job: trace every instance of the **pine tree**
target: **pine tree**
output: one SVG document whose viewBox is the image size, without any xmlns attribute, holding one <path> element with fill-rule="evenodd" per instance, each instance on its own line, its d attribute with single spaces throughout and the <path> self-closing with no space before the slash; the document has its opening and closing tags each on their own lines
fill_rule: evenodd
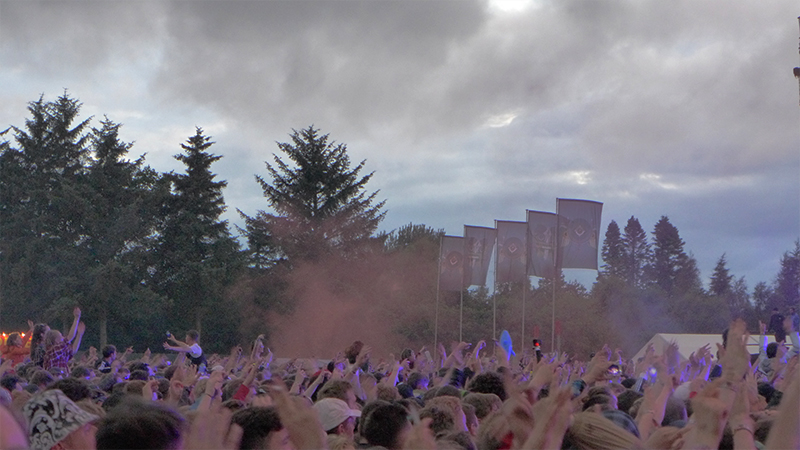
<svg viewBox="0 0 800 450">
<path fill-rule="evenodd" d="M 196 134 L 180 146 L 185 152 L 174 156 L 187 167 L 184 174 L 169 173 L 165 177 L 171 182 L 173 194 L 166 201 L 162 230 L 158 244 L 155 279 L 161 293 L 174 302 L 172 318 L 180 325 L 200 329 L 204 318 L 211 319 L 229 310 L 231 306 L 221 307 L 225 288 L 233 282 L 241 265 L 238 244 L 229 232 L 227 221 L 219 219 L 226 208 L 221 190 L 227 185 L 226 181 L 214 181 L 216 175 L 211 172 L 210 166 L 222 157 L 206 152 L 214 143 L 197 127 Z M 212 309 L 216 310 L 214 315 L 206 316 Z M 235 338 L 235 334 L 227 339 Z"/>
<path fill-rule="evenodd" d="M 784 253 L 781 259 L 781 267 L 778 275 L 775 281 L 775 292 L 781 305 L 777 306 L 782 309 L 790 307 L 800 307 L 800 239 L 795 242 L 795 247 L 792 251 L 788 251 Z"/>
<path fill-rule="evenodd" d="M 764 281 L 757 283 L 753 290 L 752 297 L 755 309 L 757 313 L 760 317 L 764 317 L 768 314 L 772 307 L 773 299 L 775 296 L 773 289 Z"/>
<path fill-rule="evenodd" d="M 618 224 L 612 220 L 608 226 L 601 252 L 604 263 L 600 272 L 602 276 L 624 279 L 626 271 L 625 268 L 625 244 L 622 238 Z"/>
<path fill-rule="evenodd" d="M 725 253 L 718 260 L 710 280 L 710 285 L 709 290 L 711 295 L 723 296 L 729 294 L 732 289 L 732 282 L 734 277 L 730 275 L 726 264 Z"/>
<path fill-rule="evenodd" d="M 629 286 L 638 287 L 644 286 L 646 282 L 645 275 L 645 271 L 648 263 L 651 257 L 651 250 L 645 233 L 638 220 L 632 215 L 625 226 L 623 240 L 625 263 L 625 280 Z"/>
<path fill-rule="evenodd" d="M 680 237 L 677 228 L 671 224 L 667 216 L 662 216 L 655 226 L 653 233 L 653 245 L 652 262 L 649 269 L 652 282 L 657 286 L 668 296 L 674 295 L 676 277 L 684 260 L 686 256 L 683 250 L 684 242 Z"/>
<path fill-rule="evenodd" d="M 266 258 L 265 251 L 273 251 L 272 258 L 313 260 L 326 254 L 337 253 L 344 256 L 358 253 L 369 242 L 386 213 L 381 211 L 384 201 L 373 205 L 377 192 L 366 194 L 365 189 L 373 174 L 360 176 L 365 160 L 351 169 L 346 145 L 329 142 L 329 134 L 322 135 L 312 126 L 299 131 L 293 130 L 291 143 L 278 143 L 278 147 L 291 163 L 274 154 L 274 165 L 266 163 L 271 180 L 255 176 L 275 214 L 260 211 L 254 218 L 240 212 L 245 220 L 245 231 L 251 244 L 257 244 L 257 259 L 263 262 Z"/>
<path fill-rule="evenodd" d="M 149 251 L 148 236 L 154 232 L 158 193 L 162 189 L 160 177 L 156 172 L 144 165 L 144 156 L 135 161 L 125 159 L 132 145 L 119 140 L 119 125 L 105 118 L 101 123 L 101 128 L 93 128 L 90 137 L 91 147 L 94 157 L 89 164 L 84 191 L 89 204 L 84 237 L 79 244 L 85 258 L 83 266 L 87 290 L 82 306 L 89 316 L 97 318 L 101 345 L 108 343 L 108 325 L 110 320 L 122 325 L 129 322 L 132 311 L 136 310 L 154 315 L 158 314 L 161 300 L 149 287 L 141 283 L 140 267 L 141 255 Z M 119 321 L 123 316 L 128 320 Z"/>
<path fill-rule="evenodd" d="M 27 119 L 24 128 L 11 127 L 16 145 L 4 141 L 0 158 L 0 262 L 0 295 L 3 299 L 3 318 L 19 323 L 28 317 L 40 317 L 44 320 L 53 319 L 60 310 L 69 310 L 82 299 L 82 277 L 78 245 L 83 239 L 85 218 L 89 206 L 82 189 L 83 178 L 86 171 L 85 164 L 89 156 L 86 128 L 90 119 L 76 123 L 82 104 L 65 93 L 53 102 L 46 102 L 43 97 L 27 106 L 31 117 Z"/>
</svg>

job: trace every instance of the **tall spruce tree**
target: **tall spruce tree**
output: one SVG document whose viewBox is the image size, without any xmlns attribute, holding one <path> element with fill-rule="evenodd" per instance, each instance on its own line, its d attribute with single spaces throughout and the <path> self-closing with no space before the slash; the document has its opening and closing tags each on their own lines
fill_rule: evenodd
<svg viewBox="0 0 800 450">
<path fill-rule="evenodd" d="M 710 279 L 709 293 L 713 295 L 722 296 L 729 294 L 732 289 L 733 276 L 729 274 L 729 268 L 728 270 L 725 255 L 724 253 L 718 260 Z"/>
<path fill-rule="evenodd" d="M 796 240 L 794 250 L 785 252 L 781 259 L 781 267 L 775 282 L 775 292 L 778 298 L 779 308 L 800 307 L 800 240 Z"/>
<path fill-rule="evenodd" d="M 278 143 L 279 149 L 289 162 L 274 154 L 274 164 L 266 164 L 271 180 L 255 176 L 275 214 L 261 211 L 253 218 L 240 212 L 246 224 L 245 232 L 257 261 L 261 264 L 270 258 L 314 260 L 327 254 L 346 256 L 356 254 L 372 241 L 373 234 L 384 217 L 383 201 L 374 204 L 378 192 L 366 193 L 365 188 L 373 174 L 361 175 L 365 160 L 351 169 L 346 146 L 332 142 L 327 134 L 322 135 L 312 126 L 298 131 L 293 129 L 290 143 Z"/>
<path fill-rule="evenodd" d="M 676 281 L 681 265 L 685 262 L 686 256 L 683 249 L 684 241 L 680 238 L 678 230 L 675 226 L 671 224 L 667 216 L 662 216 L 660 220 L 655 225 L 653 233 L 653 247 L 652 260 L 650 268 L 650 279 L 657 286 L 668 296 L 674 295 Z"/>
<path fill-rule="evenodd" d="M 79 246 L 84 254 L 83 272 L 87 278 L 85 299 L 81 305 L 90 317 L 96 318 L 99 330 L 100 345 L 108 343 L 109 320 L 116 324 L 115 329 L 124 328 L 131 323 L 131 318 L 142 314 L 151 318 L 161 311 L 161 298 L 141 282 L 144 271 L 140 263 L 150 248 L 148 237 L 155 231 L 159 194 L 165 190 L 159 174 L 144 165 L 144 157 L 132 161 L 125 159 L 132 145 L 119 140 L 119 125 L 105 118 L 100 128 L 93 128 L 90 137 L 90 145 L 94 157 L 89 164 L 84 191 L 89 204 L 84 236 Z M 144 337 L 140 330 L 128 330 L 129 333 Z"/>
<path fill-rule="evenodd" d="M 612 220 L 609 224 L 607 229 L 601 251 L 601 255 L 604 262 L 600 272 L 602 276 L 624 279 L 626 273 L 625 256 L 625 244 L 622 238 L 618 224 Z"/>
<path fill-rule="evenodd" d="M 632 215 L 625 226 L 623 240 L 625 263 L 625 269 L 624 274 L 626 282 L 629 286 L 638 287 L 643 287 L 646 283 L 646 269 L 651 257 L 651 251 L 646 234 L 638 220 Z"/>
<path fill-rule="evenodd" d="M 213 320 L 232 309 L 232 305 L 222 306 L 224 291 L 234 280 L 241 265 L 238 243 L 229 233 L 227 221 L 219 219 L 226 208 L 221 190 L 227 185 L 226 181 L 214 181 L 216 175 L 211 172 L 211 165 L 222 157 L 206 152 L 214 144 L 198 126 L 196 134 L 180 145 L 184 152 L 174 157 L 186 165 L 186 172 L 181 174 L 171 173 L 166 175 L 172 186 L 172 194 L 166 202 L 162 228 L 154 263 L 157 269 L 154 277 L 161 293 L 173 302 L 171 318 L 173 323 L 180 327 L 201 329 L 204 321 Z M 235 330 L 224 342 L 220 341 L 220 345 L 226 345 L 231 338 L 235 339 Z M 219 335 L 230 330 L 211 330 Z"/>
<path fill-rule="evenodd" d="M 72 310 L 71 306 L 81 301 L 83 292 L 79 245 L 83 239 L 85 218 L 88 206 L 82 187 L 86 170 L 85 163 L 89 157 L 86 131 L 90 118 L 77 123 L 82 104 L 65 93 L 53 102 L 46 102 L 43 97 L 29 104 L 28 109 L 31 117 L 25 121 L 25 128 L 11 127 L 16 147 L 5 141 L 0 158 L 0 255 L 0 296 L 3 300 L 3 320 L 18 324 L 28 317 L 51 321 L 61 311 Z"/>
</svg>

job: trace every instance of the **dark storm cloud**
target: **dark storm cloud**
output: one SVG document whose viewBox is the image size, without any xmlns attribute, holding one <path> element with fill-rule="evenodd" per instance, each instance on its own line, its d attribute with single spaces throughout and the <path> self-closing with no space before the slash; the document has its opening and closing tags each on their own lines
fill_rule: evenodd
<svg viewBox="0 0 800 450">
<path fill-rule="evenodd" d="M 228 220 L 237 221 L 235 207 L 249 213 L 268 208 L 252 175 L 265 174 L 264 163 L 293 129 L 313 124 L 347 145 L 353 161 L 367 160 L 366 170 L 376 172 L 369 186 L 388 201 L 387 230 L 412 221 L 460 234 L 463 224 L 492 225 L 494 219 L 524 220 L 524 208 L 554 210 L 556 197 L 587 198 L 605 202 L 604 224 L 637 215 L 648 233 L 661 215 L 669 215 L 700 263 L 704 279 L 724 251 L 735 276 L 753 273 L 750 287 L 778 271 L 772 265 L 800 234 L 800 137 L 797 132 L 798 88 L 790 69 L 798 64 L 796 2 L 638 1 L 532 1 L 519 12 L 500 13 L 487 2 L 449 1 L 410 2 L 398 1 L 0 2 L 1 113 L 7 124 L 20 124 L 25 104 L 43 92 L 52 99 L 64 88 L 87 103 L 84 113 L 124 121 L 123 129 L 159 170 L 181 169 L 171 157 L 199 124 L 217 141 L 213 151 L 224 156 L 216 170 L 227 181 Z"/>
</svg>

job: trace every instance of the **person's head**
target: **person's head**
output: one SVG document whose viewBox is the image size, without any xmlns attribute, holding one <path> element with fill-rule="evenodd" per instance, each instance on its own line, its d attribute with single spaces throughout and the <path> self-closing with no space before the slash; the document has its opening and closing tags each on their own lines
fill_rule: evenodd
<svg viewBox="0 0 800 450">
<path fill-rule="evenodd" d="M 31 338 L 31 349 L 43 343 L 46 334 L 50 329 L 46 324 L 40 323 L 34 326 L 33 332 Z"/>
<path fill-rule="evenodd" d="M 586 398 L 582 407 L 582 411 L 591 410 L 596 410 L 598 406 L 601 411 L 616 409 L 617 405 L 616 398 L 606 394 L 596 394 Z"/>
<path fill-rule="evenodd" d="M 102 350 L 102 357 L 109 362 L 113 362 L 116 359 L 117 351 L 116 347 L 113 345 L 106 345 Z"/>
<path fill-rule="evenodd" d="M 95 438 L 96 428 L 94 422 L 100 418 L 83 410 L 59 390 L 47 390 L 31 398 L 22 409 L 28 424 L 28 435 L 31 450 L 70 449 L 96 449 Z"/>
<path fill-rule="evenodd" d="M 0 386 L 10 392 L 19 391 L 23 390 L 22 380 L 18 376 L 9 373 L 10 374 L 4 374 L 0 380 Z"/>
<path fill-rule="evenodd" d="M 685 402 L 674 397 L 675 396 L 670 396 L 667 400 L 664 417 L 662 422 L 662 426 L 670 425 L 682 421 L 686 421 L 688 418 L 686 406 Z"/>
<path fill-rule="evenodd" d="M 408 410 L 397 404 L 387 403 L 382 404 L 370 409 L 369 414 L 365 417 L 361 433 L 370 445 L 375 446 L 381 446 L 391 450 L 401 449 L 411 428 L 407 418 Z"/>
<path fill-rule="evenodd" d="M 495 394 L 474 393 L 469 393 L 463 398 L 463 403 L 472 405 L 475 409 L 475 414 L 479 421 L 481 421 L 491 413 L 501 408 L 502 404 L 502 400 Z"/>
<path fill-rule="evenodd" d="M 250 407 L 238 411 L 233 414 L 231 421 L 241 427 L 243 431 L 240 446 L 240 450 L 245 450 L 266 449 L 271 450 L 292 448 L 289 438 L 288 432 L 283 426 L 276 410 L 272 407 Z"/>
<path fill-rule="evenodd" d="M 348 360 L 350 364 L 355 364 L 357 360 L 358 355 L 361 351 L 364 345 L 362 341 L 355 341 L 345 350 L 344 355 Z"/>
<path fill-rule="evenodd" d="M 423 374 L 418 372 L 415 372 L 410 374 L 408 378 L 407 383 L 412 389 L 417 390 L 427 390 L 428 388 L 429 381 L 428 377 Z"/>
<path fill-rule="evenodd" d="M 133 397 L 128 397 L 108 411 L 107 415 L 100 421 L 97 433 L 97 448 L 118 450 L 129 449 L 181 449 L 184 427 L 184 420 L 178 413 L 163 405 L 155 402 L 144 401 Z"/>
<path fill-rule="evenodd" d="M 777 355 L 778 348 L 779 344 L 776 342 L 772 342 L 767 345 L 766 350 L 766 354 L 768 358 L 775 358 Z"/>
<path fill-rule="evenodd" d="M 192 345 L 196 343 L 199 343 L 200 335 L 199 331 L 193 330 L 189 330 L 186 334 L 185 340 L 187 344 Z"/>
<path fill-rule="evenodd" d="M 376 395 L 378 399 L 386 401 L 391 402 L 398 400 L 402 398 L 397 387 L 396 386 L 384 385 L 382 384 L 377 386 Z"/>
<path fill-rule="evenodd" d="M 88 367 L 83 365 L 79 365 L 74 367 L 70 373 L 70 377 L 73 378 L 85 379 L 88 380 L 94 378 L 94 372 Z"/>
<path fill-rule="evenodd" d="M 46 348 L 49 348 L 63 341 L 63 337 L 60 331 L 56 330 L 49 330 L 45 335 L 44 343 Z"/>
<path fill-rule="evenodd" d="M 18 332 L 14 332 L 10 334 L 9 335 L 6 342 L 7 346 L 22 347 L 22 338 Z"/>
<path fill-rule="evenodd" d="M 329 450 L 356 450 L 354 441 L 342 435 L 330 434 L 327 437 L 327 442 Z"/>
<path fill-rule="evenodd" d="M 638 399 L 643 397 L 643 394 L 639 392 L 632 389 L 629 389 L 624 392 L 618 396 L 617 402 L 617 406 L 619 410 L 630 414 L 630 409 L 634 402 Z"/>
<path fill-rule="evenodd" d="M 450 385 L 445 385 L 436 390 L 436 391 L 431 398 L 446 396 L 455 397 L 459 399 L 461 398 L 461 391 L 457 387 Z"/>
<path fill-rule="evenodd" d="M 323 385 L 318 391 L 317 398 L 319 400 L 326 398 L 337 398 L 346 402 L 351 409 L 358 409 L 356 398 L 352 385 L 350 382 L 343 380 L 330 380 Z"/>
<path fill-rule="evenodd" d="M 416 354 L 415 354 L 414 350 L 413 350 L 409 348 L 405 348 L 401 353 L 401 361 L 403 360 L 407 360 L 411 362 L 414 362 L 416 358 Z"/>
<path fill-rule="evenodd" d="M 35 385 L 42 389 L 46 388 L 49 385 L 54 382 L 54 378 L 51 373 L 43 369 L 39 369 L 32 374 L 29 379 L 29 385 Z"/>
<path fill-rule="evenodd" d="M 455 418 L 453 415 L 448 409 L 431 405 L 427 405 L 419 411 L 419 416 L 422 420 L 427 418 L 431 419 L 429 426 L 435 436 L 439 437 L 445 434 L 458 430 L 455 425 Z"/>
<path fill-rule="evenodd" d="M 349 407 L 345 401 L 335 398 L 325 398 L 318 401 L 313 407 L 317 413 L 323 428 L 326 433 L 344 435 L 353 438 L 355 427 L 355 418 L 362 416 L 360 411 Z"/>
<path fill-rule="evenodd" d="M 473 405 L 462 402 L 462 407 L 464 415 L 465 415 L 467 431 L 473 437 L 477 437 L 477 431 L 479 426 L 479 422 L 476 415 L 476 410 Z"/>
<path fill-rule="evenodd" d="M 460 399 L 452 396 L 438 396 L 426 402 L 426 407 L 435 407 L 446 410 L 453 416 L 455 430 L 460 431 L 468 431 L 465 414 L 464 413 Z"/>
<path fill-rule="evenodd" d="M 142 381 L 146 381 L 148 380 L 150 375 L 147 371 L 139 369 L 135 370 L 132 370 L 129 376 L 129 380 L 133 381 L 135 380 Z"/>
<path fill-rule="evenodd" d="M 506 394 L 502 377 L 498 374 L 494 372 L 485 372 L 478 375 L 469 383 L 468 392 L 489 393 L 497 395 L 504 402 L 506 398 Z"/>
<path fill-rule="evenodd" d="M 89 384 L 85 379 L 69 378 L 64 378 L 53 383 L 47 388 L 58 390 L 68 397 L 72 401 L 77 402 L 84 399 L 91 398 L 91 388 Z"/>
<path fill-rule="evenodd" d="M 582 412 L 574 415 L 574 420 L 565 436 L 565 446 L 569 445 L 578 449 L 594 449 L 598 450 L 628 448 L 640 448 L 641 444 L 637 437 L 598 413 L 590 412 Z"/>
</svg>

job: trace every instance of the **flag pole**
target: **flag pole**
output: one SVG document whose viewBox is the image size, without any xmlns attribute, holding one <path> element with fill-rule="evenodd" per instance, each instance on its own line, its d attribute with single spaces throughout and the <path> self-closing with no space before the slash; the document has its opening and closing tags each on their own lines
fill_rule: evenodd
<svg viewBox="0 0 800 450">
<path fill-rule="evenodd" d="M 528 221 L 526 216 L 525 246 L 525 264 L 523 293 L 522 314 L 522 328 L 521 332 L 522 336 L 522 340 L 520 341 L 522 346 L 526 345 L 525 342 L 525 314 L 527 291 L 529 287 L 530 283 L 530 279 L 528 275 L 529 266 L 528 268 L 530 246 L 528 242 L 530 235 L 528 227 Z"/>
<path fill-rule="evenodd" d="M 526 275 L 524 278 L 523 288 L 522 303 L 522 318 L 521 335 L 521 339 L 520 344 L 524 349 L 525 343 L 525 333 L 526 301 L 526 297 L 528 288 L 529 280 L 526 273 Z"/>
<path fill-rule="evenodd" d="M 462 288 L 460 291 L 460 311 L 459 332 L 459 342 L 463 342 L 463 294 L 464 290 L 462 286 Z"/>
<path fill-rule="evenodd" d="M 559 246 L 560 222 L 560 216 L 556 212 L 556 222 L 554 242 L 555 242 L 554 251 L 554 273 L 552 281 L 552 310 L 551 333 L 551 352 L 555 352 L 555 316 L 556 294 L 556 289 L 557 279 L 560 280 L 560 275 L 558 265 Z"/>
<path fill-rule="evenodd" d="M 497 339 L 496 328 L 496 306 L 497 284 L 497 271 L 499 252 L 499 241 L 496 236 L 495 255 L 495 276 L 493 282 L 493 286 L 494 286 L 492 298 L 493 302 L 493 330 L 492 339 L 495 340 Z M 495 229 L 497 229 L 497 221 L 495 218 Z"/>
<path fill-rule="evenodd" d="M 439 311 L 440 289 L 440 280 L 442 268 L 442 253 L 444 234 L 440 235 L 440 243 L 439 256 L 437 268 L 437 287 L 435 305 L 435 316 L 434 339 L 434 362 L 438 357 L 438 327 Z"/>
</svg>

